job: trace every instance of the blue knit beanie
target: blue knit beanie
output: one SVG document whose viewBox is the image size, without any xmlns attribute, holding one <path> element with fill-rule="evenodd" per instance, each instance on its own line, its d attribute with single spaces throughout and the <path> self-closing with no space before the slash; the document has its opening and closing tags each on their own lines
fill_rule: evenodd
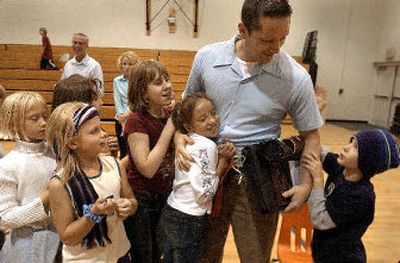
<svg viewBox="0 0 400 263">
<path fill-rule="evenodd" d="M 367 130 L 359 132 L 352 136 L 357 142 L 358 146 L 358 166 L 364 176 L 368 178 L 372 177 L 376 174 L 381 173 L 389 169 L 399 167 L 399 148 L 395 138 L 390 132 L 384 129 L 374 129 L 372 130 Z"/>
</svg>

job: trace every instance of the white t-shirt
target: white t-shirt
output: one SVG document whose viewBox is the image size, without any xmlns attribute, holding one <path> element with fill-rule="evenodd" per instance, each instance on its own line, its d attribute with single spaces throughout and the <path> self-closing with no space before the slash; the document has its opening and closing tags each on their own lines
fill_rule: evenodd
<svg viewBox="0 0 400 263">
<path fill-rule="evenodd" d="M 87 55 L 79 62 L 77 61 L 75 57 L 70 60 L 66 63 L 64 67 L 63 72 L 61 79 L 65 79 L 74 74 L 78 74 L 88 78 L 101 80 L 100 95 L 104 94 L 104 86 L 103 75 L 101 67 L 99 63 L 88 55 Z"/>
<path fill-rule="evenodd" d="M 254 68 L 256 66 L 257 62 L 248 62 L 244 61 L 241 59 L 237 57 L 237 61 L 238 61 L 244 77 L 247 78 L 252 76 L 251 73 L 251 72 Z"/>
<path fill-rule="evenodd" d="M 216 143 L 206 137 L 192 133 L 188 135 L 194 140 L 194 144 L 185 146 L 188 153 L 196 160 L 192 164 L 188 172 L 182 171 L 175 167 L 175 178 L 173 184 L 173 190 L 169 196 L 167 202 L 170 206 L 184 213 L 196 216 L 201 216 L 207 213 L 210 214 L 212 206 L 212 201 L 218 187 L 219 179 L 216 173 L 216 169 L 218 162 L 218 151 Z"/>
</svg>

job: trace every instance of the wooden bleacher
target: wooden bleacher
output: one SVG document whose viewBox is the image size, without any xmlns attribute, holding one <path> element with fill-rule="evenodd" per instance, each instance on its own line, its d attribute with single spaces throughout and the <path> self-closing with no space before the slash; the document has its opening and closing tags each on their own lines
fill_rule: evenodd
<svg viewBox="0 0 400 263">
<path fill-rule="evenodd" d="M 175 97 L 179 99 L 186 85 L 187 80 L 196 51 L 143 49 L 129 48 L 89 47 L 88 53 L 100 63 L 104 74 L 105 91 L 103 100 L 104 104 L 102 108 L 102 123 L 105 130 L 110 134 L 114 134 L 115 132 L 113 119 L 115 114 L 114 107 L 112 84 L 113 79 L 120 74 L 116 62 L 119 55 L 128 50 L 134 50 L 139 56 L 143 60 L 151 59 L 158 60 L 166 67 L 171 76 Z M 43 47 L 40 45 L 16 44 L 0 44 L 0 82 L 6 89 L 8 94 L 18 91 L 32 91 L 39 92 L 46 100 L 50 108 L 52 100 L 54 86 L 61 76 L 62 71 L 44 70 L 40 70 L 40 61 Z M 54 61 L 60 69 L 65 65 L 59 61 L 60 56 L 66 53 L 70 54 L 70 58 L 74 57 L 71 46 L 53 46 L 53 53 Z M 285 122 L 290 124 L 290 120 L 288 117 Z M 297 60 L 300 61 L 300 57 L 293 57 Z M 303 65 L 307 68 L 308 65 Z"/>
<path fill-rule="evenodd" d="M 103 126 L 110 135 L 115 133 L 113 120 L 115 115 L 114 106 L 112 84 L 113 79 L 120 74 L 119 70 L 116 63 L 118 56 L 122 53 L 129 50 L 134 50 L 142 60 L 153 59 L 158 59 L 166 67 L 170 74 L 173 82 L 173 87 L 176 97 L 180 98 L 183 91 L 186 85 L 187 78 L 190 71 L 195 53 L 194 51 L 164 50 L 125 48 L 89 47 L 88 53 L 101 64 L 104 76 L 105 90 L 103 99 L 104 103 L 102 110 L 102 120 Z M 40 93 L 46 100 L 50 108 L 52 100 L 54 86 L 61 76 L 62 71 L 44 70 L 40 70 L 39 64 L 43 48 L 39 45 L 11 44 L 2 44 L 0 47 L 0 82 L 6 89 L 8 95 L 18 91 L 34 91 Z M 69 53 L 72 59 L 73 53 L 71 46 L 53 46 L 53 53 L 54 61 L 59 68 L 63 68 L 64 64 L 58 60 L 62 54 Z"/>
</svg>

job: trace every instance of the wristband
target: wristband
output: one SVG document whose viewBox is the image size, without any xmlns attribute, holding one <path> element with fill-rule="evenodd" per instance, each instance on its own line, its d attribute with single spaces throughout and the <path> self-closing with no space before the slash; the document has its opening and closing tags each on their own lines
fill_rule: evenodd
<svg viewBox="0 0 400 263">
<path fill-rule="evenodd" d="M 91 212 L 91 207 L 92 209 L 93 204 L 88 205 L 84 204 L 83 207 L 83 216 L 88 218 L 90 220 L 97 223 L 99 223 L 106 217 L 103 215 L 96 215 Z"/>
</svg>

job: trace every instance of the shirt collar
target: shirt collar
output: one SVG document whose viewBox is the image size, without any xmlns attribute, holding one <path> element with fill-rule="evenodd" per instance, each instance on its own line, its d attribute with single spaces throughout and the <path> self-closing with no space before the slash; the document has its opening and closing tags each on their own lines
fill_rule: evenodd
<svg viewBox="0 0 400 263">
<path fill-rule="evenodd" d="M 84 58 L 83 57 L 82 61 L 78 62 L 76 59 L 76 57 L 75 55 L 72 61 L 74 64 L 81 64 L 88 65 L 89 61 L 89 57 L 87 53 Z"/>
<path fill-rule="evenodd" d="M 225 49 L 228 51 L 221 54 L 223 55 L 219 57 L 214 64 L 213 67 L 231 66 L 234 68 L 236 68 L 238 62 L 237 57 L 235 53 L 235 45 L 236 41 L 240 40 L 240 34 L 236 34 L 232 39 L 226 42 Z M 261 70 L 269 73 L 275 76 L 282 78 L 283 76 L 283 72 L 278 57 L 284 55 L 280 52 L 274 56 L 270 62 L 263 64 L 258 63 L 254 69 L 254 74 L 259 74 Z"/>
</svg>

